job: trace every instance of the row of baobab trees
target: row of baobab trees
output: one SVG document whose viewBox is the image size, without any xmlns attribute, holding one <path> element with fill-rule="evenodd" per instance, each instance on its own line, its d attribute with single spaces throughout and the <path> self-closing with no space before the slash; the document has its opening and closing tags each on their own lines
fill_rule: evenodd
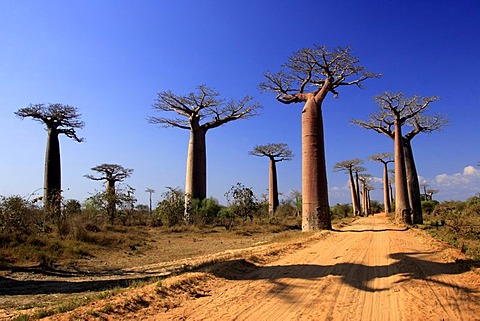
<svg viewBox="0 0 480 321">
<path fill-rule="evenodd" d="M 364 81 L 382 76 L 364 69 L 349 47 L 339 47 L 331 50 L 324 46 L 314 45 L 293 53 L 276 73 L 268 72 L 264 73 L 265 81 L 258 85 L 261 91 L 274 93 L 278 102 L 285 104 L 302 103 L 302 230 L 331 229 L 331 223 L 328 196 L 327 177 L 322 110 L 323 101 L 330 93 L 337 98 L 339 89 L 346 86 L 356 86 L 362 89 Z M 153 107 L 161 116 L 148 118 L 150 123 L 168 127 L 174 127 L 190 131 L 188 147 L 185 189 L 185 221 L 189 221 L 191 199 L 205 200 L 207 194 L 206 177 L 206 133 L 213 129 L 235 120 L 245 119 L 258 115 L 258 110 L 263 107 L 249 96 L 237 101 L 224 99 L 216 92 L 205 85 L 200 85 L 195 91 L 185 95 L 179 95 L 169 91 L 159 92 Z M 444 116 L 429 116 L 425 113 L 432 102 L 436 101 L 438 97 L 405 96 L 401 93 L 384 92 L 374 98 L 380 111 L 372 113 L 367 121 L 353 120 L 360 126 L 387 135 L 394 143 L 395 179 L 395 216 L 398 221 L 408 224 L 421 223 L 420 193 L 411 144 L 411 140 L 420 132 L 430 132 L 442 127 L 446 121 Z M 60 209 L 61 181 L 59 135 L 63 134 L 77 141 L 82 142 L 75 131 L 84 126 L 77 109 L 71 106 L 59 104 L 36 104 L 17 110 L 16 115 L 23 118 L 30 117 L 44 124 L 47 128 L 47 142 L 44 183 L 44 204 L 47 209 L 58 213 Z M 284 144 L 269 144 L 254 147 L 252 155 L 269 157 L 270 161 L 270 211 L 274 211 L 278 200 L 275 163 L 293 157 Z M 406 125 L 412 129 L 403 136 L 402 129 Z M 358 203 L 352 198 L 355 207 L 358 212 Z"/>
</svg>

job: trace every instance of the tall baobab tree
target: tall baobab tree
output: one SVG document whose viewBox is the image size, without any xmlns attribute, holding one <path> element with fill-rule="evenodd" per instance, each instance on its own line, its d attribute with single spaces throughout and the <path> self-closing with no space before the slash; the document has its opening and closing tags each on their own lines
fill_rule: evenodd
<svg viewBox="0 0 480 321">
<path fill-rule="evenodd" d="M 360 176 L 361 175 L 363 175 L 359 173 L 363 173 L 367 171 L 367 169 L 366 168 L 362 166 L 357 165 L 352 168 L 355 178 L 355 182 L 356 194 L 357 203 L 359 207 L 359 215 L 362 216 L 363 216 L 363 210 L 361 205 Z"/>
<path fill-rule="evenodd" d="M 189 205 L 192 199 L 197 199 L 202 200 L 206 198 L 207 189 L 206 170 L 206 135 L 208 131 L 235 120 L 244 119 L 257 115 L 257 110 L 262 107 L 257 103 L 252 102 L 252 97 L 248 96 L 239 101 L 221 99 L 219 94 L 205 85 L 199 85 L 196 92 L 192 92 L 186 95 L 177 95 L 170 91 L 160 92 L 153 107 L 156 111 L 173 113 L 180 117 L 172 116 L 150 117 L 149 120 L 151 124 L 159 124 L 165 127 L 175 127 L 191 131 L 188 148 L 185 190 L 185 220 L 188 224 L 190 220 L 190 212 Z"/>
<path fill-rule="evenodd" d="M 276 163 L 283 161 L 288 161 L 293 158 L 293 154 L 286 143 L 272 143 L 264 145 L 258 145 L 254 146 L 253 150 L 249 152 L 250 155 L 262 157 L 268 157 L 270 162 L 269 169 L 269 214 L 272 215 L 274 214 L 279 204 L 278 189 L 277 172 L 276 167 Z"/>
<path fill-rule="evenodd" d="M 394 162 L 393 161 L 393 155 L 390 153 L 380 153 L 378 154 L 373 155 L 368 159 L 375 161 L 381 162 L 383 165 L 383 175 L 384 197 L 384 210 L 386 215 L 390 214 L 391 208 L 391 206 L 390 199 L 391 201 L 389 184 L 388 169 L 388 163 Z"/>
<path fill-rule="evenodd" d="M 347 160 L 339 162 L 334 165 L 334 171 L 345 171 L 348 173 L 349 177 L 351 193 L 353 210 L 355 216 L 357 216 L 361 213 L 358 195 L 357 188 L 354 177 L 353 173 L 353 169 L 358 165 L 363 163 L 363 160 L 356 158 L 358 159 Z"/>
<path fill-rule="evenodd" d="M 438 100 L 438 97 L 422 97 L 418 96 L 406 97 L 401 93 L 396 93 L 384 92 L 383 94 L 373 97 L 381 111 L 370 114 L 369 121 L 353 120 L 352 122 L 362 127 L 384 134 L 394 140 L 395 179 L 396 219 L 407 224 L 421 224 L 423 221 L 421 209 L 420 190 L 411 145 L 411 141 L 419 132 L 431 132 L 440 128 L 447 123 L 444 116 L 426 116 L 422 113 L 429 107 L 430 103 Z M 404 136 L 402 134 L 402 127 L 406 124 L 414 128 Z"/>
<path fill-rule="evenodd" d="M 364 174 L 359 175 L 359 180 L 361 184 L 362 206 L 363 212 L 367 217 L 370 212 L 370 202 L 369 191 L 373 189 L 373 188 L 370 184 L 370 182 L 372 178 L 370 174 L 368 174 L 364 173 Z"/>
<path fill-rule="evenodd" d="M 59 137 L 62 134 L 78 142 L 82 142 L 84 138 L 79 138 L 76 133 L 76 129 L 84 128 L 84 124 L 80 119 L 81 114 L 78 113 L 78 109 L 72 106 L 56 103 L 52 104 L 30 104 L 27 108 L 22 108 L 14 113 L 21 118 L 29 117 L 45 125 L 47 130 L 47 139 L 45 160 L 44 183 L 44 203 L 46 210 L 56 215 L 60 215 L 61 193 L 61 163 Z"/>
<path fill-rule="evenodd" d="M 359 65 L 359 59 L 353 56 L 349 47 L 329 50 L 324 46 L 315 45 L 295 52 L 282 67 L 281 71 L 274 73 L 268 72 L 264 74 L 266 81 L 260 84 L 260 88 L 264 91 L 270 91 L 277 94 L 276 99 L 283 104 L 303 103 L 302 116 L 302 194 L 303 198 L 302 213 L 302 230 L 306 231 L 318 229 L 331 229 L 331 223 L 329 207 L 324 142 L 324 135 L 322 113 L 322 104 L 328 93 L 338 96 L 337 89 L 342 86 L 356 85 L 361 88 L 365 80 L 379 75 L 367 71 L 364 67 Z"/>
<path fill-rule="evenodd" d="M 89 179 L 98 181 L 102 180 L 106 182 L 106 189 L 107 211 L 107 216 L 112 224 L 114 220 L 116 215 L 116 207 L 117 199 L 115 183 L 124 181 L 127 178 L 133 173 L 133 169 L 125 168 L 123 166 L 115 164 L 107 164 L 105 163 L 94 167 L 90 169 L 100 174 L 100 176 L 94 176 L 89 174 L 84 176 Z"/>
<path fill-rule="evenodd" d="M 155 190 L 150 188 L 148 188 L 144 191 L 148 193 L 149 193 L 149 214 L 151 217 L 152 213 L 152 193 L 155 193 Z"/>
</svg>

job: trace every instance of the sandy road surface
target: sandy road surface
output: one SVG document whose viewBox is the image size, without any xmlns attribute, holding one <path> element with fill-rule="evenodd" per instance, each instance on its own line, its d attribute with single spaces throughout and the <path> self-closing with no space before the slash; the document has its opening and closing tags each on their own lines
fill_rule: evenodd
<svg viewBox="0 0 480 321">
<path fill-rule="evenodd" d="M 480 320 L 480 274 L 471 271 L 462 264 L 457 263 L 429 239 L 418 232 L 402 229 L 392 224 L 382 214 L 374 217 L 362 218 L 342 230 L 332 232 L 328 237 L 287 255 L 267 265 L 255 265 L 242 261 L 238 262 L 235 273 L 218 271 L 216 275 L 226 280 L 210 290 L 209 296 L 184 302 L 181 306 L 165 312 L 147 310 L 135 315 L 140 319 L 163 320 Z"/>
</svg>

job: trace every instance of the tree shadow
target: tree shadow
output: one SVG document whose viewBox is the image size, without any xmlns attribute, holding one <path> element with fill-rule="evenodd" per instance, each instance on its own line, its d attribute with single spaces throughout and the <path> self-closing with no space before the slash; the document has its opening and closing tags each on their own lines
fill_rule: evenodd
<svg viewBox="0 0 480 321">
<path fill-rule="evenodd" d="M 338 229 L 334 229 L 331 231 L 343 233 L 350 232 L 384 232 L 388 231 L 399 232 L 403 232 L 408 230 L 410 228 L 406 227 L 404 228 L 394 229 L 390 228 L 378 229 L 365 229 L 357 230 L 341 229 L 343 230 Z"/>
<path fill-rule="evenodd" d="M 452 288 L 465 293 L 471 293 L 476 291 L 467 287 L 442 282 L 431 278 L 437 275 L 454 275 L 469 271 L 472 266 L 480 266 L 480 261 L 468 260 L 445 263 L 427 261 L 417 257 L 431 252 L 410 252 L 408 253 L 396 253 L 389 255 L 395 262 L 382 266 L 370 266 L 356 263 L 342 262 L 331 265 L 299 264 L 283 266 L 262 266 L 249 262 L 244 259 L 220 262 L 209 268 L 210 272 L 219 277 L 230 280 L 267 280 L 275 285 L 271 291 L 281 295 L 291 286 L 285 279 L 302 279 L 311 280 L 334 276 L 340 277 L 341 282 L 357 289 L 367 292 L 376 292 L 389 290 L 390 287 L 380 288 L 371 286 L 371 281 L 377 278 L 384 278 L 396 275 L 402 277 L 395 283 L 400 283 L 415 279 L 424 280 Z M 22 280 L 10 278 L 6 276 L 0 276 L 0 295 L 9 295 L 64 294 L 79 293 L 89 291 L 103 291 L 118 287 L 128 287 L 133 283 L 162 278 L 167 275 L 158 273 L 144 273 L 140 276 L 134 277 L 131 272 L 121 270 L 96 273 L 73 272 L 39 266 L 23 268 L 8 268 L 13 272 L 20 272 L 40 274 L 46 277 L 59 277 L 63 280 Z"/>
<path fill-rule="evenodd" d="M 290 286 L 284 279 L 304 279 L 311 280 L 334 276 L 340 277 L 341 282 L 359 290 L 367 292 L 379 292 L 389 290 L 393 285 L 411 280 L 423 280 L 452 288 L 465 293 L 472 293 L 478 291 L 468 287 L 451 284 L 436 280 L 432 277 L 440 275 L 456 275 L 470 270 L 472 266 L 480 266 L 480 261 L 469 260 L 443 263 L 424 260 L 415 256 L 427 254 L 431 252 L 411 252 L 409 253 L 395 253 L 388 256 L 396 261 L 388 265 L 378 266 L 371 266 L 355 263 L 343 262 L 330 265 L 324 265 L 302 264 L 282 266 L 258 266 L 244 260 L 238 260 L 224 263 L 212 271 L 216 276 L 233 280 L 267 280 L 274 284 L 273 292 L 281 292 Z M 372 281 L 377 278 L 386 278 L 398 275 L 400 278 L 388 287 L 380 288 L 372 286 Z"/>
<path fill-rule="evenodd" d="M 166 276 L 158 273 L 142 273 L 142 276 L 133 277 L 132 273 L 120 270 L 92 273 L 77 271 L 68 271 L 39 265 L 30 267 L 17 267 L 1 268 L 4 270 L 8 270 L 14 273 L 20 273 L 37 274 L 47 278 L 50 277 L 62 278 L 62 280 L 53 280 L 49 279 L 43 280 L 34 280 L 11 278 L 7 276 L 0 276 L 0 295 L 25 295 L 48 294 L 64 294 L 79 293 L 89 291 L 95 292 L 108 290 L 118 287 L 127 287 L 134 283 L 147 281 L 161 278 Z"/>
</svg>

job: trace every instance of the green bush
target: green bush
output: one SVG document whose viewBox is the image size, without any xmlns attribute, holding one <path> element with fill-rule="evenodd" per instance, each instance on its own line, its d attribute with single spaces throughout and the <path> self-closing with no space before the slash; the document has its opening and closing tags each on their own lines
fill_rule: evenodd
<svg viewBox="0 0 480 321">
<path fill-rule="evenodd" d="M 346 203 L 345 204 L 341 204 L 337 203 L 336 205 L 330 207 L 331 218 L 333 219 L 338 218 L 343 218 L 353 213 L 353 210 L 351 205 Z"/>
<path fill-rule="evenodd" d="M 163 199 L 159 202 L 155 210 L 154 217 L 154 225 L 163 225 L 169 227 L 175 226 L 176 225 L 183 221 L 184 211 L 185 206 L 184 199 L 185 195 L 182 189 L 178 188 L 167 187 L 168 191 L 162 194 Z"/>
</svg>

